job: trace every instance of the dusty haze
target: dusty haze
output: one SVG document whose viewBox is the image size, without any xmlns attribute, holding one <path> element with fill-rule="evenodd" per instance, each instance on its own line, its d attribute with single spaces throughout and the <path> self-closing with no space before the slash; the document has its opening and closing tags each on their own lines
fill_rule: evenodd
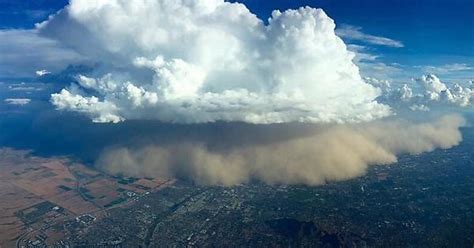
<svg viewBox="0 0 474 248">
<path fill-rule="evenodd" d="M 210 142 L 188 141 L 179 141 L 169 144 L 153 144 L 132 148 L 121 147 L 109 149 L 100 156 L 96 163 L 99 168 L 114 174 L 120 173 L 130 176 L 176 177 L 188 179 L 198 183 L 229 186 L 244 183 L 255 179 L 271 184 L 295 184 L 318 185 L 330 181 L 344 180 L 363 175 L 366 171 L 369 165 L 380 165 L 393 163 L 397 161 L 396 155 L 403 153 L 415 154 L 431 151 L 438 148 L 446 149 L 457 145 L 463 140 L 459 128 L 466 124 L 464 118 L 458 115 L 447 115 L 429 122 L 416 123 L 401 119 L 380 121 L 354 125 L 314 126 L 303 135 L 288 136 L 284 139 L 267 138 L 273 142 L 248 142 L 243 145 L 235 145 L 222 149 L 211 148 Z M 284 136 L 280 132 L 266 135 Z M 254 136 L 247 133 L 248 138 Z M 249 132 L 255 132 L 249 127 Z"/>
</svg>

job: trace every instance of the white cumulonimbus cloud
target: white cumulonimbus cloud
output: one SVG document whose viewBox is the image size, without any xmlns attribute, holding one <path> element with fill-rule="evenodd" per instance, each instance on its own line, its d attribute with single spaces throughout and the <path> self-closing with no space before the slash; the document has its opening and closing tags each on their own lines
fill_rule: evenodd
<svg viewBox="0 0 474 248">
<path fill-rule="evenodd" d="M 62 90 L 51 97 L 51 102 L 59 109 L 79 112 L 89 115 L 95 122 L 116 122 L 127 119 L 154 119 L 167 122 L 190 123 L 221 121 L 241 121 L 253 123 L 310 122 L 352 122 L 367 121 L 390 115 L 391 111 L 389 107 L 376 101 L 381 91 L 362 80 L 358 68 L 353 62 L 354 55 L 335 33 L 335 22 L 320 9 L 303 8 L 281 12 L 274 11 L 267 25 L 242 4 L 226 2 L 222 0 L 185 0 L 181 1 L 161 0 L 147 1 L 131 0 L 105 0 L 101 1 L 71 0 L 70 4 L 48 20 L 37 25 L 40 34 L 57 41 L 98 64 L 99 68 L 89 75 L 77 75 L 77 85 Z"/>
</svg>

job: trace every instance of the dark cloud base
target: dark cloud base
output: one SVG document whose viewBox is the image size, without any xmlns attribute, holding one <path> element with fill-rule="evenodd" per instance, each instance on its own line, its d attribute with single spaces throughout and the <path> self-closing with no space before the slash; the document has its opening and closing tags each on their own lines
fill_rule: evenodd
<svg viewBox="0 0 474 248">
<path fill-rule="evenodd" d="M 223 150 L 253 144 L 271 143 L 305 136 L 312 132 L 311 124 L 290 124 L 256 125 L 241 123 L 227 123 L 221 122 L 206 124 L 195 124 L 185 125 L 164 123 L 156 121 L 133 120 L 115 124 L 92 123 L 88 118 L 77 114 L 62 112 L 58 112 L 52 109 L 35 114 L 22 112 L 18 113 L 13 111 L 0 113 L 0 146 L 6 146 L 21 149 L 32 149 L 36 154 L 44 156 L 68 155 L 91 165 L 102 151 L 107 148 L 119 146 L 131 147 L 142 146 L 151 144 L 160 145 L 169 145 L 183 142 L 204 143 L 212 150 Z M 29 107 L 34 111 L 36 107 Z"/>
<path fill-rule="evenodd" d="M 171 176 L 194 181 L 202 169 L 212 175 L 198 180 L 204 183 L 209 179 L 218 179 L 217 184 L 221 183 L 220 176 L 214 177 L 213 172 L 206 171 L 208 162 L 220 168 L 229 163 L 242 163 L 244 172 L 249 173 L 250 177 L 228 178 L 222 183 L 230 185 L 241 182 L 250 182 L 261 179 L 270 182 L 282 182 L 281 171 L 286 171 L 286 166 L 292 170 L 293 164 L 280 164 L 279 172 L 266 179 L 266 171 L 271 171 L 274 158 L 272 151 L 273 147 L 289 157 L 306 158 L 301 166 L 308 161 L 313 161 L 320 156 L 311 155 L 312 151 L 324 155 L 325 144 L 336 142 L 328 152 L 332 154 L 356 152 L 355 160 L 351 159 L 341 164 L 357 161 L 356 165 L 340 168 L 344 169 L 357 168 L 356 172 L 349 171 L 347 175 L 337 176 L 330 174 L 328 180 L 342 180 L 357 176 L 364 172 L 367 165 L 376 164 L 380 161 L 392 161 L 383 155 L 373 156 L 369 150 L 357 151 L 360 147 L 350 148 L 354 138 L 360 139 L 360 134 L 367 134 L 370 149 L 388 149 L 389 154 L 416 153 L 432 150 L 429 148 L 422 148 L 418 151 L 411 146 L 417 146 L 414 141 L 395 149 L 384 143 L 387 138 L 377 134 L 373 137 L 370 122 L 343 133 L 337 132 L 337 125 L 321 125 L 294 123 L 288 124 L 257 125 L 242 123 L 226 123 L 222 122 L 190 125 L 162 123 L 155 121 L 127 121 L 116 124 L 101 124 L 93 123 L 86 117 L 80 115 L 57 111 L 45 103 L 23 107 L 23 112 L 8 111 L 0 108 L 0 146 L 11 147 L 18 149 L 32 149 L 34 154 L 42 156 L 67 156 L 93 167 L 105 156 L 105 161 L 115 161 L 109 154 L 129 157 L 134 167 L 126 164 L 122 165 L 133 172 L 163 170 L 159 161 L 164 158 L 158 153 L 170 153 L 174 157 L 185 157 L 186 159 L 163 160 L 167 171 L 177 163 L 180 167 L 178 172 L 171 172 Z M 422 139 L 433 137 L 445 137 L 443 126 L 436 132 L 421 135 Z M 253 156 L 262 167 L 257 169 L 265 173 L 252 177 Z M 313 175 L 318 175 L 319 166 L 324 171 L 331 167 L 317 165 L 301 168 L 313 170 Z M 455 141 L 444 145 L 433 143 L 432 147 L 448 148 L 458 143 Z M 110 168 L 99 164 L 101 169 L 115 173 L 123 169 Z M 392 116 L 392 120 L 385 119 L 388 126 L 398 122 L 398 118 Z M 379 133 L 380 125 L 375 125 L 375 133 Z M 142 156 L 150 156 L 146 163 L 142 160 Z M 468 121 L 474 121 L 473 115 L 468 115 Z M 240 165 L 232 166 L 240 172 Z M 308 184 L 319 184 L 319 179 Z M 287 183 L 300 182 L 298 178 Z M 422 120 L 429 125 L 425 117 L 415 122 Z M 151 160 L 151 167 L 146 170 L 147 165 Z M 328 156 L 330 162 L 336 156 Z M 341 143 L 341 138 L 350 140 Z M 228 174 L 219 172 L 224 178 Z M 406 123 L 408 129 L 414 126 Z M 387 131 L 392 137 L 394 131 Z M 445 130 L 452 131 L 454 126 Z M 414 134 L 420 134 L 417 128 Z M 393 127 L 389 130 L 399 130 Z M 402 142 L 408 142 L 403 137 Z M 360 130 L 354 133 L 351 130 Z M 182 165 L 183 160 L 187 165 Z"/>
</svg>

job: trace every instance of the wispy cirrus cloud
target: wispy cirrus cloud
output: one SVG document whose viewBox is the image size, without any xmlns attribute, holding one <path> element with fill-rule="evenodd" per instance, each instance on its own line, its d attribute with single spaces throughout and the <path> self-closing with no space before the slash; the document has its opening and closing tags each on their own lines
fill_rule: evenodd
<svg viewBox="0 0 474 248">
<path fill-rule="evenodd" d="M 375 53 L 369 47 L 361 45 L 353 44 L 348 44 L 347 46 L 349 51 L 355 53 L 354 61 L 358 66 L 361 72 L 364 77 L 371 77 L 383 79 L 387 79 L 395 77 L 402 72 L 402 65 L 395 63 L 389 63 L 385 62 L 381 59 L 381 55 Z"/>
<path fill-rule="evenodd" d="M 19 105 L 21 106 L 29 104 L 31 101 L 31 99 L 27 98 L 8 98 L 4 100 L 4 102 L 10 105 Z"/>
<path fill-rule="evenodd" d="M 474 67 L 468 64 L 464 63 L 454 63 L 450 64 L 446 64 L 437 66 L 432 65 L 418 66 L 415 67 L 421 69 L 422 71 L 426 73 L 443 74 L 450 73 L 467 71 L 474 70 Z"/>
<path fill-rule="evenodd" d="M 336 34 L 343 39 L 359 41 L 370 44 L 389 47 L 399 48 L 404 47 L 404 44 L 400 41 L 385 37 L 368 34 L 362 32 L 362 28 L 357 26 L 347 25 L 343 25 L 336 30 Z"/>
</svg>

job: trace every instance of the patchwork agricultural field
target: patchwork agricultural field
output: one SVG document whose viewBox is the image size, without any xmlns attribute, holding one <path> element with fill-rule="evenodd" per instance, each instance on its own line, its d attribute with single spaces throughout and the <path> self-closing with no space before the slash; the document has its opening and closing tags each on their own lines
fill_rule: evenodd
<svg viewBox="0 0 474 248">
<path fill-rule="evenodd" d="M 43 158 L 32 155 L 29 151 L 22 151 L 5 148 L 0 148 L 0 205 L 0 247 L 12 247 L 24 235 L 29 233 L 37 235 L 39 232 L 48 234 L 49 241 L 53 243 L 61 239 L 64 234 L 61 227 L 62 223 L 68 220 L 74 220 L 77 216 L 91 215 L 95 218 L 102 218 L 108 209 L 119 207 L 133 201 L 136 198 L 160 187 L 166 181 L 152 178 L 126 178 L 110 176 L 64 157 Z"/>
</svg>

